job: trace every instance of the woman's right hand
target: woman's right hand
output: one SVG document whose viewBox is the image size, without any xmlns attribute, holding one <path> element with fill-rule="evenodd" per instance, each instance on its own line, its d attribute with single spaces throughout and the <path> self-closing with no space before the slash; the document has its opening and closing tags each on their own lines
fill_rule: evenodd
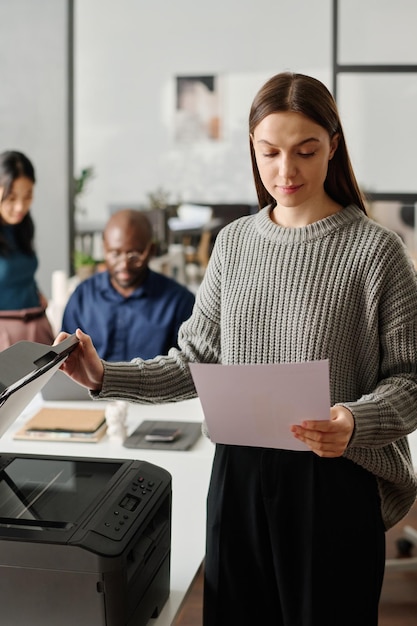
<svg viewBox="0 0 417 626">
<path fill-rule="evenodd" d="M 79 329 L 77 329 L 75 334 L 79 340 L 79 343 L 62 364 L 60 369 L 69 376 L 77 383 L 91 390 L 96 391 L 101 390 L 102 386 L 104 371 L 103 364 L 97 353 L 90 337 Z M 53 345 L 57 345 L 66 339 L 70 334 L 61 331 L 56 338 Z"/>
</svg>

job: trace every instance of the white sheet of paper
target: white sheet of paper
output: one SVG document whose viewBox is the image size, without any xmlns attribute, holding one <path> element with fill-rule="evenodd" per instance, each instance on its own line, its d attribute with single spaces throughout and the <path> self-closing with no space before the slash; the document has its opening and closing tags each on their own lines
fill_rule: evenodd
<svg viewBox="0 0 417 626">
<path fill-rule="evenodd" d="M 211 440 L 217 443 L 297 450 L 309 450 L 307 446 L 295 438 L 289 429 L 291 425 L 301 423 L 304 419 L 319 420 L 328 420 L 330 416 L 329 369 L 327 360 L 299 363 L 244 365 L 229 365 L 190 363 L 190 369 L 201 403 Z"/>
</svg>

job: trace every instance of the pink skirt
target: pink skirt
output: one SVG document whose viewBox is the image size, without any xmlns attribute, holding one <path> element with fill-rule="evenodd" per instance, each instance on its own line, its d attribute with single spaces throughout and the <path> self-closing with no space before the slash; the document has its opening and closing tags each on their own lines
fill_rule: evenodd
<svg viewBox="0 0 417 626">
<path fill-rule="evenodd" d="M 0 352 L 19 341 L 25 340 L 42 344 L 51 345 L 54 340 L 54 335 L 49 321 L 46 315 L 45 310 L 39 307 L 15 311 L 0 311 Z"/>
</svg>

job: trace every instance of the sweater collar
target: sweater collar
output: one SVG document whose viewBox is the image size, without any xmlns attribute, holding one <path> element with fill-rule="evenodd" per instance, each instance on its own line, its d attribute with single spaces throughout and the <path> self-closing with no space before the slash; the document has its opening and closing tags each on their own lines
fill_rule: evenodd
<svg viewBox="0 0 417 626">
<path fill-rule="evenodd" d="M 264 237 L 272 241 L 291 244 L 294 243 L 301 243 L 320 239 L 337 230 L 345 226 L 362 218 L 366 218 L 365 214 L 355 205 L 349 205 L 337 213 L 303 227 L 283 227 L 278 225 L 273 222 L 270 215 L 272 210 L 271 206 L 263 207 L 255 217 L 256 227 L 259 233 Z"/>
</svg>

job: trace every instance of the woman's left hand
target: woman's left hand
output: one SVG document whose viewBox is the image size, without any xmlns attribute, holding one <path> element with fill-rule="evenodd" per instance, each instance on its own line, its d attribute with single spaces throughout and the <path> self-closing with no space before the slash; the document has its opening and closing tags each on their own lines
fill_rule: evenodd
<svg viewBox="0 0 417 626">
<path fill-rule="evenodd" d="M 330 410 L 330 420 L 316 421 L 311 421 L 305 420 L 301 424 L 292 426 L 291 430 L 296 438 L 304 443 L 317 455 L 323 457 L 337 457 L 342 456 L 348 445 L 354 430 L 354 419 L 352 414 L 348 409 L 343 406 L 333 406 Z"/>
</svg>

